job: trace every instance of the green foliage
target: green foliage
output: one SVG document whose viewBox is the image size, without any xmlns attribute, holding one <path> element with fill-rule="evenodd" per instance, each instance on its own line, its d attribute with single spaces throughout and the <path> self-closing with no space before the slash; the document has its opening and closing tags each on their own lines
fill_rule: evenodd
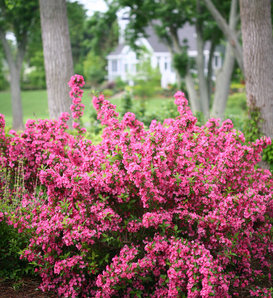
<svg viewBox="0 0 273 298">
<path fill-rule="evenodd" d="M 90 51 L 87 56 L 83 63 L 84 69 L 84 73 L 87 83 L 87 85 L 96 86 L 102 83 L 105 77 L 106 73 L 105 67 L 105 63 L 104 59 L 97 55 L 92 51 Z"/>
<path fill-rule="evenodd" d="M 131 92 L 127 91 L 126 92 L 122 99 L 122 110 L 121 114 L 122 116 L 127 112 L 131 111 L 133 106 L 132 96 Z"/>
<path fill-rule="evenodd" d="M 173 57 L 173 62 L 174 66 L 177 70 L 182 78 L 183 77 L 186 75 L 188 67 L 189 58 L 187 54 L 187 49 L 184 50 L 180 52 L 182 53 L 176 53 Z"/>
<path fill-rule="evenodd" d="M 117 44 L 118 40 L 118 30 L 117 17 L 116 15 L 118 7 L 117 7 L 114 2 L 108 7 L 108 11 L 104 13 L 96 12 L 87 20 L 85 24 L 84 35 L 84 41 L 82 44 L 85 50 L 85 56 L 91 50 L 98 56 L 105 58 Z"/>
<path fill-rule="evenodd" d="M 238 92 L 242 93 L 245 89 L 245 85 L 241 83 L 237 82 L 232 82 L 230 86 L 230 89 L 234 92 Z"/>
<path fill-rule="evenodd" d="M 123 81 L 120 77 L 117 77 L 115 80 L 115 87 L 114 85 L 115 92 L 120 92 L 124 90 L 127 84 L 127 83 Z"/>
<path fill-rule="evenodd" d="M 237 110 L 242 110 L 246 111 L 247 109 L 246 94 L 244 93 L 234 93 L 229 96 L 227 104 L 227 108 Z"/>
<path fill-rule="evenodd" d="M 181 48 L 180 53 L 175 53 L 173 57 L 173 63 L 174 67 L 178 72 L 181 77 L 182 78 L 184 78 L 186 76 L 188 69 L 190 69 L 194 68 L 195 61 L 194 60 L 194 59 L 189 57 L 188 54 L 188 49 L 187 40 L 185 40 L 184 43 L 183 47 L 182 45 Z"/>
<path fill-rule="evenodd" d="M 243 131 L 247 142 L 253 142 L 257 139 L 262 137 L 263 135 L 261 131 L 261 127 L 262 123 L 264 120 L 261 118 L 260 109 L 252 104 L 251 105 L 248 109 L 248 112 L 249 116 L 245 122 L 244 129 Z M 263 150 L 262 158 L 269 166 L 271 172 L 273 172 L 273 144 L 270 145 Z"/>
<path fill-rule="evenodd" d="M 31 0 L 27 1 L 21 0 L 0 0 L 0 28 L 5 32 L 10 31 L 14 33 L 18 45 L 25 43 L 28 35 L 31 31 L 35 29 L 35 24 L 39 17 L 39 0 Z"/>
<path fill-rule="evenodd" d="M 135 83 L 133 90 L 134 95 L 138 96 L 144 100 L 146 98 L 154 96 L 155 94 L 160 88 L 161 77 L 160 72 L 158 68 L 153 68 L 151 65 L 150 58 L 143 60 L 138 66 L 138 74 L 133 78 Z"/>
<path fill-rule="evenodd" d="M 10 279 L 15 280 L 19 279 L 25 275 L 34 275 L 34 267 L 25 260 L 20 260 L 20 253 L 27 247 L 28 243 L 28 238 L 25 233 L 18 233 L 17 229 L 16 229 L 9 225 L 3 220 L 0 224 L 0 278 Z"/>
<path fill-rule="evenodd" d="M 83 5 L 77 2 L 66 1 L 66 5 L 67 9 L 68 24 L 70 36 L 72 54 L 73 58 L 73 61 L 74 65 L 81 64 L 84 57 L 84 49 L 83 45 L 84 39 L 84 32 L 85 24 L 87 16 L 86 15 L 86 11 L 83 6 Z M 75 70 L 76 73 L 82 73 L 79 69 Z"/>
<path fill-rule="evenodd" d="M 0 46 L 0 90 L 3 91 L 1 90 L 5 90 L 7 89 L 8 83 L 6 79 L 6 76 L 4 71 L 3 58 L 4 60 L 3 50 L 1 46 L 1 43 Z"/>
<path fill-rule="evenodd" d="M 24 90 L 37 90 L 46 89 L 46 81 L 44 63 L 43 51 L 42 50 L 38 50 L 34 52 L 32 57 L 30 59 L 28 64 L 32 66 L 32 70 L 28 73 L 25 73 L 23 77 L 22 88 Z"/>
<path fill-rule="evenodd" d="M 114 92 L 112 89 L 105 89 L 104 88 L 103 93 L 105 96 L 106 97 L 108 98 L 109 97 L 113 96 Z"/>
<path fill-rule="evenodd" d="M 260 117 L 260 112 L 259 108 L 255 107 L 256 108 L 252 107 L 252 108 L 248 110 L 249 116 L 245 122 L 244 133 L 245 136 L 247 141 L 252 142 L 254 142 L 256 139 L 261 137 L 262 135 L 260 129 L 261 121 L 262 121 Z"/>
<path fill-rule="evenodd" d="M 173 100 L 169 99 L 165 99 L 164 103 L 162 105 L 161 109 L 156 112 L 147 112 L 143 118 L 141 119 L 147 127 L 149 126 L 152 120 L 156 120 L 162 123 L 166 119 L 171 118 L 175 119 L 179 114 L 177 111 L 177 106 L 175 105 Z"/>
<path fill-rule="evenodd" d="M 8 217 L 14 217 L 13 213 L 20 204 L 22 195 L 25 190 L 24 185 L 24 168 L 23 161 L 19 160 L 16 170 L 7 167 L 0 169 L 0 198 L 1 196 L 0 205 L 0 278 L 16 280 L 20 279 L 24 275 L 28 274 L 29 275 L 34 274 L 34 267 L 27 262 L 20 259 L 20 253 L 29 245 L 29 235 L 26 233 L 19 233 L 17 229 L 8 224 Z M 4 218 L 1 217 L 1 213 L 5 214 Z"/>
</svg>

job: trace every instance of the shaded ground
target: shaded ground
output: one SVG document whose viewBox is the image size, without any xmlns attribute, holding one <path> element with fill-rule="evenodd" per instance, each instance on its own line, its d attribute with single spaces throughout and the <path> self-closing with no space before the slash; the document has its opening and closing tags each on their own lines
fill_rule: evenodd
<svg viewBox="0 0 273 298">
<path fill-rule="evenodd" d="M 47 293 L 43 293 L 42 291 L 37 289 L 40 283 L 40 282 L 39 278 L 24 278 L 18 282 L 14 282 L 6 281 L 0 279 L 0 298 L 30 298 L 34 297 L 41 298 L 57 298 L 58 296 L 54 294 Z"/>
</svg>

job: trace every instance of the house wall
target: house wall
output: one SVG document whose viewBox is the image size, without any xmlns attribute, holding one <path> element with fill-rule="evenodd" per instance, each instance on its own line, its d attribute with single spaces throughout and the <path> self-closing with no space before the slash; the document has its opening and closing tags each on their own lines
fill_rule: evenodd
<svg viewBox="0 0 273 298">
<path fill-rule="evenodd" d="M 140 62 L 137 57 L 135 52 L 128 46 L 124 46 L 121 53 L 114 55 L 110 55 L 107 57 L 108 61 L 108 81 L 115 81 L 118 77 L 125 81 L 129 83 L 129 85 L 133 85 L 133 79 L 137 74 L 137 66 Z M 151 66 L 154 68 L 158 67 L 161 74 L 161 88 L 167 88 L 169 84 L 173 84 L 176 83 L 176 75 L 174 70 L 172 66 L 172 60 L 170 52 L 154 52 L 147 40 L 143 38 L 139 42 L 140 44 L 145 46 L 148 51 L 147 56 L 151 58 Z M 222 65 L 222 58 L 220 53 L 216 52 L 214 56 L 213 64 L 214 78 L 218 70 Z M 207 67 L 209 56 L 209 51 L 205 49 L 204 53 L 205 63 L 205 67 L 204 71 L 207 72 Z M 188 52 L 190 57 L 196 57 L 198 52 L 193 50 Z M 194 72 L 196 71 L 192 70 Z"/>
<path fill-rule="evenodd" d="M 108 80 L 113 81 L 119 77 L 123 80 L 127 82 L 131 85 L 133 85 L 133 79 L 137 74 L 137 64 L 141 63 L 137 58 L 135 53 L 131 50 L 125 46 L 121 54 L 117 55 L 108 55 Z M 151 59 L 151 66 L 154 68 L 158 67 L 161 74 L 161 87 L 166 88 L 170 84 L 174 84 L 176 81 L 176 76 L 174 71 L 171 65 L 171 55 L 168 53 L 155 53 L 153 52 L 149 55 Z"/>
</svg>

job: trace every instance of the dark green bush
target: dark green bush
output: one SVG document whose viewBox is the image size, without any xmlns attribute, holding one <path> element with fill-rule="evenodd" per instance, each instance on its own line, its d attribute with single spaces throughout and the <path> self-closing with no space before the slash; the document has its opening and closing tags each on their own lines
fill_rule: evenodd
<svg viewBox="0 0 273 298">
<path fill-rule="evenodd" d="M 29 240 L 25 233 L 18 233 L 17 229 L 9 225 L 3 220 L 0 224 L 0 278 L 18 280 L 25 275 L 34 275 L 34 266 L 30 264 L 25 260 L 20 260 L 20 252 L 24 250 L 29 244 Z"/>
<path fill-rule="evenodd" d="M 261 127 L 263 120 L 260 115 L 260 111 L 258 107 L 252 106 L 248 109 L 248 113 L 249 117 L 245 120 L 243 131 L 247 142 L 253 142 L 257 139 L 262 137 L 264 135 L 261 131 Z M 273 144 L 272 144 L 268 146 L 263 150 L 262 158 L 268 165 L 271 172 L 273 172 Z"/>
</svg>

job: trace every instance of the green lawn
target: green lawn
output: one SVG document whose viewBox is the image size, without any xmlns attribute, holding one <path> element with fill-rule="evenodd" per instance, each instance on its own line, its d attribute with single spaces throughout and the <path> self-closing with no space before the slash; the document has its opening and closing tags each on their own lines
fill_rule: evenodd
<svg viewBox="0 0 273 298">
<path fill-rule="evenodd" d="M 24 123 L 28 119 L 32 118 L 33 119 L 43 118 L 43 119 L 48 117 L 47 94 L 45 90 L 41 90 L 37 91 L 22 91 L 22 103 L 23 107 Z M 11 95 L 9 91 L 0 92 L 0 114 L 4 114 L 6 121 L 6 125 L 10 127 L 12 126 L 12 116 L 11 99 Z"/>
<path fill-rule="evenodd" d="M 48 118 L 47 95 L 46 90 L 38 90 L 33 91 L 22 91 L 22 101 L 23 107 L 24 123 L 28 119 L 44 119 Z M 242 103 L 245 99 L 245 94 L 239 94 L 240 99 L 233 95 L 229 98 L 226 111 L 226 117 L 231 118 L 234 122 L 235 126 L 241 129 L 241 125 L 243 120 L 245 116 L 245 108 Z M 12 126 L 12 116 L 10 92 L 9 91 L 5 91 L 0 93 L 0 113 L 5 115 L 6 123 L 7 128 Z M 82 121 L 88 125 L 89 121 L 89 115 L 93 110 L 92 99 L 92 95 L 90 89 L 85 89 L 83 96 L 83 102 L 86 106 L 85 113 Z M 165 98 L 152 98 L 146 101 L 146 108 L 147 112 L 155 112 L 161 110 L 162 106 L 165 101 L 171 99 Z M 122 105 L 122 98 L 112 99 L 111 102 L 117 106 L 117 111 L 121 111 Z M 133 99 L 136 101 L 138 99 Z"/>
<path fill-rule="evenodd" d="M 22 91 L 22 103 L 23 107 L 24 123 L 28 119 L 44 119 L 48 118 L 47 94 L 46 90 L 38 90 L 33 91 Z M 5 115 L 6 122 L 6 126 L 12 127 L 12 116 L 11 99 L 11 95 L 9 91 L 0 92 L 0 113 Z M 88 122 L 89 115 L 93 109 L 92 100 L 92 95 L 90 89 L 85 89 L 82 100 L 86 107 L 85 110 L 85 114 L 83 118 L 84 123 Z M 151 98 L 147 103 L 147 111 L 159 110 L 162 104 L 165 99 L 155 98 Z M 121 109 L 121 103 L 122 99 L 118 98 L 119 99 L 112 99 L 111 102 L 117 106 L 117 110 L 120 111 Z"/>
</svg>

